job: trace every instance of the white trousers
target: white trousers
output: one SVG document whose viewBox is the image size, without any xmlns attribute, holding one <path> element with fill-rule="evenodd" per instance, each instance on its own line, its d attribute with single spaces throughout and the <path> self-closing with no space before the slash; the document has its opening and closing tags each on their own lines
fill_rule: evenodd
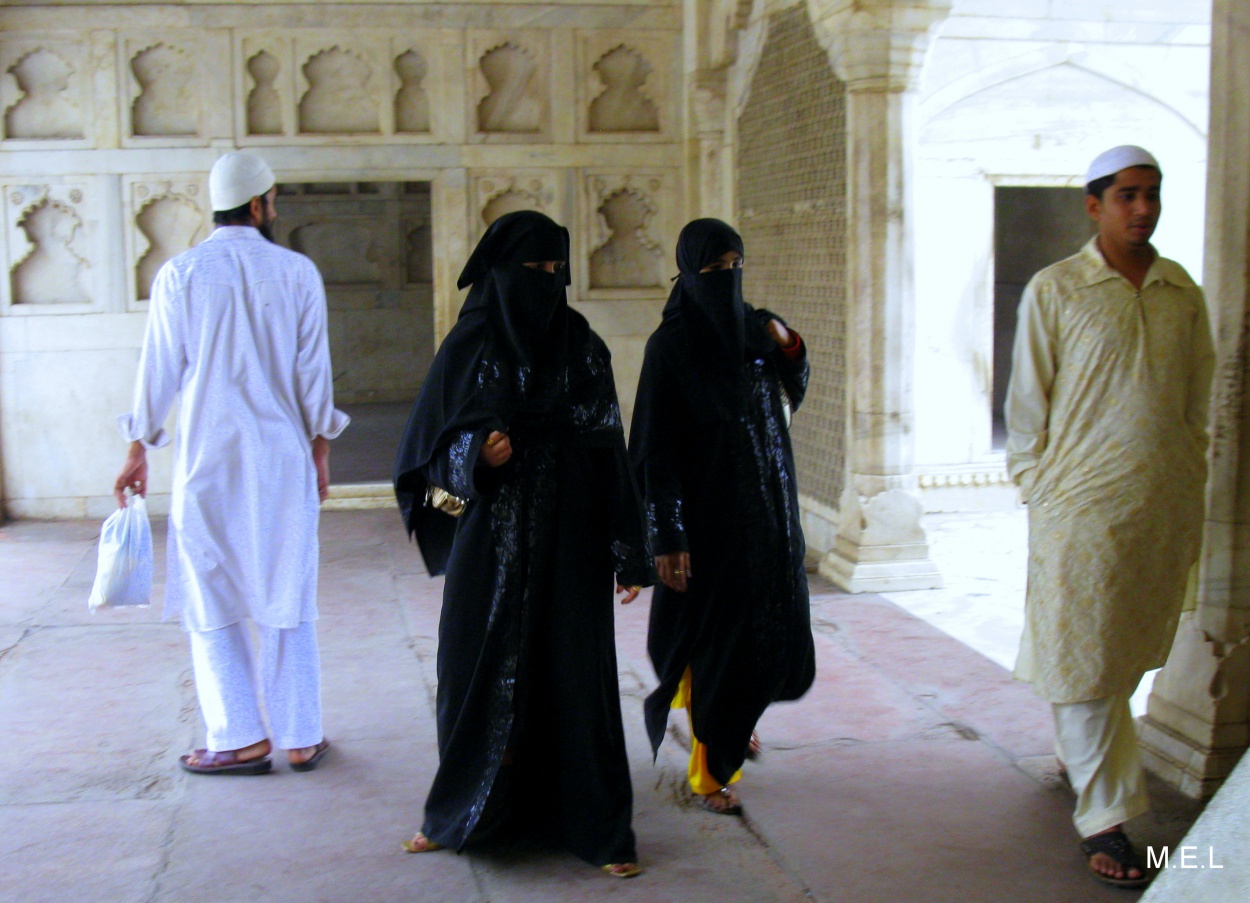
<svg viewBox="0 0 1250 903">
<path fill-rule="evenodd" d="M 1079 703 L 1053 704 L 1057 755 L 1067 768 L 1070 781 L 1078 797 L 1073 821 L 1081 837 L 1087 837 L 1145 813 L 1149 805 L 1140 759 L 1134 720 L 1131 714 L 1128 694 Z"/>
<path fill-rule="evenodd" d="M 207 749 L 214 751 L 241 749 L 268 737 L 259 707 L 262 697 L 273 733 L 274 745 L 281 749 L 298 749 L 312 746 L 323 740 L 320 691 L 320 666 L 315 621 L 304 621 L 297 628 L 283 629 L 257 625 L 260 640 L 258 693 L 257 668 L 245 624 L 237 623 L 211 631 L 189 631 L 196 691 L 207 730 Z"/>
</svg>

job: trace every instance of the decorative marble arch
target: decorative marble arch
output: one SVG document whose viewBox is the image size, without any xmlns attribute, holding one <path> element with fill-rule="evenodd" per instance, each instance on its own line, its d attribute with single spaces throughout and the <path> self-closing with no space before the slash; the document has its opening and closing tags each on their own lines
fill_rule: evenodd
<svg viewBox="0 0 1250 903">
<path fill-rule="evenodd" d="M 100 194 L 94 180 L 74 178 L 45 179 L 43 184 L 19 184 L 8 180 L 3 186 L 4 222 L 4 276 L 0 300 L 0 312 L 9 315 L 77 314 L 104 310 L 107 303 L 107 280 L 102 277 Z"/>
<path fill-rule="evenodd" d="M 126 309 L 131 310 L 146 310 L 153 278 L 163 263 L 202 240 L 212 229 L 211 211 L 207 202 L 207 179 L 203 173 L 172 175 L 127 175 L 122 177 L 122 210 L 127 268 L 127 290 Z"/>
<path fill-rule="evenodd" d="M 577 32 L 577 70 L 575 104 L 577 112 L 577 138 L 579 142 L 672 142 L 677 134 L 677 112 L 682 105 L 674 103 L 679 76 L 675 34 L 663 31 L 587 30 Z"/>
<path fill-rule="evenodd" d="M 678 204 L 677 173 L 671 170 L 586 169 L 579 172 L 580 198 L 577 232 L 582 240 L 574 246 L 581 260 L 574 273 L 579 296 L 589 300 L 653 298 L 667 294 L 669 271 L 674 269 L 673 251 L 679 226 L 675 219 Z"/>
<path fill-rule="evenodd" d="M 553 140 L 553 32 L 545 30 L 470 31 L 465 42 L 467 83 L 466 106 L 467 138 L 472 143 L 547 143 Z"/>
<path fill-rule="evenodd" d="M 211 139 L 229 137 L 232 131 L 229 105 L 221 102 L 229 93 L 229 61 L 231 57 L 228 32 L 223 30 L 195 30 L 169 29 L 161 31 L 129 32 L 118 35 L 117 46 L 122 124 L 120 142 L 123 147 L 136 148 L 154 146 L 206 146 Z"/>
</svg>

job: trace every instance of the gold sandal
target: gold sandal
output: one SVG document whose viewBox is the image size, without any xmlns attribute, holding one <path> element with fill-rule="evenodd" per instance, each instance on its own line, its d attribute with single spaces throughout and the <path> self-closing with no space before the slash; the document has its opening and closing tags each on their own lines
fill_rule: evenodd
<svg viewBox="0 0 1250 903">
<path fill-rule="evenodd" d="M 613 863 L 607 864 L 601 867 L 604 872 L 612 877 L 623 879 L 635 877 L 641 874 L 643 870 L 637 863 L 631 862 Z"/>
<path fill-rule="evenodd" d="M 437 851 L 445 848 L 441 845 L 431 840 L 421 832 L 417 832 L 411 840 L 402 841 L 401 845 L 405 852 L 410 853 L 420 853 Z"/>
</svg>

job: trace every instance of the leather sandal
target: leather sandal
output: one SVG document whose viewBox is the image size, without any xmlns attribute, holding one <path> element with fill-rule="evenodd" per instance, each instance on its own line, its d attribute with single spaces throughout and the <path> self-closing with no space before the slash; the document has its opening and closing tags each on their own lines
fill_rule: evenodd
<svg viewBox="0 0 1250 903">
<path fill-rule="evenodd" d="M 1080 846 L 1088 862 L 1094 855 L 1101 854 L 1113 859 L 1123 870 L 1125 877 L 1118 878 L 1098 872 L 1090 866 L 1089 871 L 1094 878 L 1108 885 L 1124 888 L 1140 888 L 1149 883 L 1150 879 L 1146 872 L 1146 867 L 1122 830 L 1117 829 L 1088 837 L 1081 841 Z M 1140 873 L 1139 878 L 1128 877 L 1129 869 L 1137 869 Z"/>
<path fill-rule="evenodd" d="M 179 763 L 184 770 L 197 774 L 250 775 L 257 775 L 269 772 L 272 766 L 272 761 L 269 755 L 246 759 L 238 759 L 238 750 L 220 751 L 212 751 L 205 749 L 197 749 L 192 753 L 180 756 Z"/>
<path fill-rule="evenodd" d="M 289 764 L 292 770 L 298 772 L 308 772 L 314 770 L 330 748 L 330 742 L 324 738 L 313 747 L 313 752 L 308 758 L 301 762 L 296 762 L 290 761 Z"/>
<path fill-rule="evenodd" d="M 733 816 L 738 816 L 742 814 L 743 810 L 731 788 L 726 786 L 709 794 L 701 794 L 697 796 L 699 804 L 702 808 L 715 814 Z M 713 798 L 721 801 L 719 805 L 712 802 Z"/>
</svg>

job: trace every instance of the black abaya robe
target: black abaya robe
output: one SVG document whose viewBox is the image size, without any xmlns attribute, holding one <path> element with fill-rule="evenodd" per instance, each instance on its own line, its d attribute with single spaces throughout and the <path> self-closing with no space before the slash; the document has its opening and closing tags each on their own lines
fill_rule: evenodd
<svg viewBox="0 0 1250 903">
<path fill-rule="evenodd" d="M 678 285 L 665 311 L 664 319 L 647 344 L 631 431 L 630 450 L 645 501 L 651 551 L 656 555 L 689 551 L 691 575 L 683 594 L 658 584 L 653 595 L 647 647 L 660 684 L 645 702 L 646 724 L 654 752 L 663 740 L 671 703 L 687 665 L 692 671 L 691 716 L 695 736 L 707 746 L 708 772 L 724 785 L 741 766 L 756 722 L 770 703 L 802 697 L 814 680 L 815 664 L 794 460 L 784 413 L 782 388 L 794 410 L 802 403 L 809 372 L 805 352 L 792 362 L 768 336 L 763 325 L 776 316 L 740 301 L 739 368 L 724 366 L 710 378 L 691 348 L 691 320 Z M 712 243 L 701 253 L 710 260 L 724 249 Z M 723 288 L 732 281 L 721 273 L 718 284 Z M 684 267 L 697 273 L 698 259 Z"/>
<path fill-rule="evenodd" d="M 492 338 L 492 321 L 480 296 L 471 295 L 459 320 L 440 349 L 412 415 L 397 465 L 396 486 L 407 525 L 417 536 L 432 573 L 446 572 L 438 651 L 437 723 L 440 765 L 426 802 L 423 834 L 455 850 L 510 823 L 535 837 L 550 838 L 594 865 L 635 861 L 631 786 L 621 717 L 614 635 L 613 573 L 625 585 L 650 584 L 654 579 L 645 545 L 638 497 L 629 468 L 607 348 L 580 315 L 564 307 L 559 311 L 562 354 L 548 402 L 534 409 L 512 390 L 532 376 Z M 491 430 L 507 428 L 513 457 L 497 470 L 477 463 L 482 443 Z M 422 503 L 427 481 L 468 501 L 462 515 L 454 519 Z"/>
</svg>

